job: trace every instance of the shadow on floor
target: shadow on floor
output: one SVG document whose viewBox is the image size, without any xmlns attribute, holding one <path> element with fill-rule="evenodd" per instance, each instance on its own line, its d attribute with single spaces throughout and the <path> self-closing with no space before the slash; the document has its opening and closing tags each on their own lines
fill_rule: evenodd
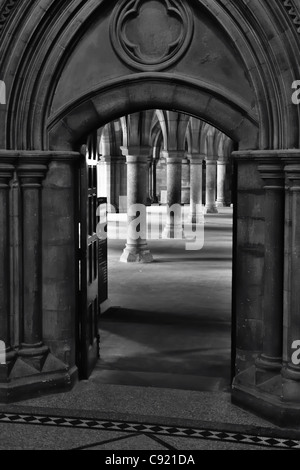
<svg viewBox="0 0 300 470">
<path fill-rule="evenodd" d="M 220 321 L 204 316 L 178 314 L 173 315 L 168 312 L 149 312 L 118 308 L 113 308 L 101 317 L 100 341 L 100 359 L 98 367 L 99 378 L 105 383 L 116 383 L 126 385 L 146 386 L 208 391 L 227 390 L 230 386 L 231 355 L 229 342 L 231 326 L 230 322 Z"/>
</svg>

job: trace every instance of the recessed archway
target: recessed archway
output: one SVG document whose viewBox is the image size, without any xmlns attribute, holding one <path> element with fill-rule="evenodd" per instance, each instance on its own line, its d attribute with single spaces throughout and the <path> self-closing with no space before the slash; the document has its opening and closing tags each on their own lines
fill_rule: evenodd
<svg viewBox="0 0 300 470">
<path fill-rule="evenodd" d="M 171 74 L 141 74 L 111 81 L 70 103 L 65 107 L 49 117 L 47 125 L 48 142 L 51 150 L 76 150 L 88 134 L 107 123 L 127 114 L 153 108 L 174 110 L 194 116 L 209 123 L 226 134 L 236 142 L 241 150 L 248 149 L 256 149 L 258 145 L 259 125 L 256 117 L 241 100 L 236 97 L 228 95 L 225 90 L 219 89 L 202 82 Z"/>
<path fill-rule="evenodd" d="M 222 166 L 231 155 L 225 152 L 220 143 L 226 136 L 209 125 L 188 116 L 168 111 L 153 110 L 122 118 L 128 124 L 123 127 L 126 137 L 120 136 L 120 119 L 108 124 L 99 131 L 101 160 L 99 172 L 104 187 L 98 186 L 102 197 L 109 196 L 108 279 L 110 310 L 100 317 L 100 360 L 96 373 L 97 379 L 105 383 L 115 383 L 158 386 L 200 390 L 231 390 L 231 368 L 234 377 L 235 344 L 233 344 L 232 367 L 230 363 L 231 339 L 232 225 L 231 193 L 226 195 L 226 205 L 220 200 L 220 214 L 211 216 L 190 218 L 190 203 L 195 196 L 203 211 L 207 186 L 201 183 L 205 174 L 204 161 L 215 159 L 214 170 Z M 154 258 L 154 265 L 135 264 L 128 265 L 120 264 L 120 258 L 126 242 L 126 217 L 118 202 L 118 195 L 125 175 L 126 159 L 122 152 L 124 145 L 138 156 L 147 149 L 139 147 L 155 140 L 159 133 L 157 126 L 164 131 L 165 136 L 155 150 L 149 145 L 148 155 L 165 162 L 159 165 L 159 184 L 155 185 L 157 191 L 151 195 L 147 204 L 148 246 Z M 197 229 L 198 247 L 190 246 L 187 240 L 167 240 L 162 237 L 166 216 L 167 179 L 162 167 L 167 165 L 168 148 L 179 149 L 183 166 L 189 164 L 188 175 L 184 170 L 182 177 L 183 232 L 187 238 L 194 236 Z M 143 191 L 150 196 L 149 189 L 146 184 Z M 193 197 L 189 200 L 192 180 Z M 217 190 L 215 185 L 213 198 L 215 202 Z M 227 171 L 232 169 L 228 160 Z M 177 135 L 172 134 L 176 128 Z M 117 188 L 115 177 L 117 173 Z M 126 190 L 122 195 L 126 197 Z"/>
</svg>

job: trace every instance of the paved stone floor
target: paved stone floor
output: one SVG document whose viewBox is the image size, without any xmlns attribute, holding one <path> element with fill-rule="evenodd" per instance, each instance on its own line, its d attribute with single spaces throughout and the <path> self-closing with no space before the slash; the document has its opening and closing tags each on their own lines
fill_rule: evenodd
<svg viewBox="0 0 300 470">
<path fill-rule="evenodd" d="M 103 384 L 99 375 L 99 370 L 95 370 L 90 380 L 81 382 L 70 392 L 27 400 L 13 405 L 0 405 L 0 450 L 73 450 L 138 451 L 142 450 L 159 451 L 232 450 L 275 450 L 300 449 L 300 430 L 283 430 L 231 404 L 229 392 L 204 392 L 162 388 Z"/>
<path fill-rule="evenodd" d="M 122 236 L 126 234 L 121 231 L 121 240 L 109 240 L 109 272 L 110 276 L 109 293 L 112 309 L 101 318 L 101 358 L 100 365 L 104 382 L 156 386 L 193 390 L 229 390 L 231 379 L 231 302 L 232 264 L 232 209 L 224 208 L 218 216 L 205 216 L 205 226 L 197 226 L 198 250 L 190 250 L 195 247 L 182 240 L 149 240 L 149 247 L 154 257 L 154 263 L 149 265 L 123 264 L 118 261 L 125 243 Z M 159 208 L 155 207 L 151 209 L 151 227 L 157 228 L 159 223 Z M 191 225 L 186 225 L 185 230 L 186 237 L 190 236 Z M 120 230 L 126 228 L 123 222 Z"/>
<path fill-rule="evenodd" d="M 205 217 L 205 247 L 199 251 L 187 251 L 183 241 L 150 240 L 149 245 L 156 261 L 150 265 L 128 265 L 118 263 L 125 239 L 109 241 L 110 259 L 109 263 L 111 310 L 101 317 L 101 358 L 89 381 L 82 381 L 70 392 L 27 400 L 13 405 L 0 405 L 0 449 L 23 449 L 129 451 L 148 450 L 156 452 L 172 451 L 223 450 L 300 449 L 300 430 L 283 430 L 233 405 L 230 396 L 231 304 L 231 274 L 232 220 L 230 209 L 222 209 L 220 215 Z M 125 236 L 123 220 L 120 225 L 120 234 Z M 154 220 L 158 220 L 158 208 L 154 208 Z"/>
</svg>

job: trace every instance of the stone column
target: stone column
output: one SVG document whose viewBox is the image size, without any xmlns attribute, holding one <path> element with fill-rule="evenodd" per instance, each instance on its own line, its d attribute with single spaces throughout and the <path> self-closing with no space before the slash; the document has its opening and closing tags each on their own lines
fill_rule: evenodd
<svg viewBox="0 0 300 470">
<path fill-rule="evenodd" d="M 100 190 L 101 195 L 106 194 L 109 211 L 111 205 L 114 205 L 114 201 L 113 192 L 114 188 L 113 167 L 112 169 L 113 164 L 113 160 L 111 156 L 106 155 L 101 157 L 99 164 L 100 170 L 99 184 L 101 185 Z"/>
<path fill-rule="evenodd" d="M 21 349 L 19 355 L 31 360 L 34 365 L 39 369 L 41 367 L 43 355 L 48 352 L 48 348 L 43 345 L 42 318 L 42 248 L 41 197 L 42 183 L 47 171 L 47 166 L 37 158 L 32 160 L 32 163 L 28 158 L 26 163 L 20 162 L 17 171 L 20 181 L 22 193 L 22 207 L 23 211 L 22 218 L 23 248 L 23 309 L 22 342 Z"/>
<path fill-rule="evenodd" d="M 173 152 L 163 152 L 167 162 L 167 219 L 166 226 L 163 232 L 163 238 L 168 239 L 183 239 L 182 216 L 181 198 L 182 192 L 181 186 L 182 184 L 182 152 L 171 151 Z"/>
<path fill-rule="evenodd" d="M 216 183 L 217 185 L 216 176 L 216 167 L 217 163 L 215 159 L 206 158 L 206 201 L 205 212 L 208 214 L 217 214 L 218 212 L 216 204 Z"/>
<path fill-rule="evenodd" d="M 159 203 L 159 198 L 157 192 L 157 167 L 159 163 L 160 155 L 161 151 L 161 147 L 154 147 L 153 151 L 153 155 L 152 174 L 152 188 L 153 192 L 152 196 L 154 205 Z"/>
<path fill-rule="evenodd" d="M 182 160 L 182 196 L 181 200 L 182 204 L 189 204 L 190 202 L 190 163 L 187 157 Z"/>
<path fill-rule="evenodd" d="M 258 157 L 259 168 L 258 169 L 265 184 L 265 244 L 264 261 L 265 265 L 264 272 L 263 313 L 263 350 L 256 362 L 257 371 L 256 376 L 257 382 L 263 382 L 275 375 L 281 370 L 282 364 L 283 336 L 283 290 L 284 286 L 283 275 L 284 269 L 283 265 L 284 259 L 284 232 L 285 184 L 283 166 L 278 156 L 267 156 L 263 158 Z"/>
<path fill-rule="evenodd" d="M 286 250 L 287 254 L 286 259 L 286 285 L 285 289 L 287 293 L 285 317 L 285 340 L 287 343 L 285 346 L 286 352 L 285 356 L 287 361 L 282 368 L 283 386 L 283 400 L 299 403 L 300 389 L 300 354 L 296 352 L 299 351 L 299 343 L 296 348 L 294 343 L 300 341 L 300 319 L 299 315 L 300 309 L 300 290 L 299 286 L 300 272 L 300 166 L 299 159 L 300 155 L 293 157 L 288 157 L 284 159 L 286 164 L 285 171 L 289 185 L 289 210 L 290 214 L 289 223 L 286 227 Z"/>
<path fill-rule="evenodd" d="M 216 203 L 217 207 L 225 207 L 226 205 L 226 193 L 225 195 L 226 187 L 226 161 L 222 160 L 218 160 L 217 165 L 217 201 Z"/>
<path fill-rule="evenodd" d="M 9 184 L 14 172 L 14 166 L 10 165 L 11 164 L 0 163 L 0 228 L 1 226 L 0 235 L 0 340 L 5 343 L 6 354 L 11 350 L 10 321 L 10 262 L 9 239 Z"/>
<path fill-rule="evenodd" d="M 192 154 L 189 156 L 190 162 L 190 170 L 191 178 L 190 183 L 191 187 L 190 210 L 190 220 L 193 224 L 197 223 L 198 216 L 203 214 L 202 207 L 202 202 L 203 180 L 203 156 L 199 154 Z"/>
<path fill-rule="evenodd" d="M 147 196 L 148 162 L 149 149 L 137 148 L 123 149 L 124 154 L 127 158 L 127 196 L 128 218 L 128 223 L 127 244 L 121 257 L 120 261 L 126 263 L 134 262 L 147 263 L 151 263 L 153 258 L 148 247 L 146 238 L 147 234 L 147 214 L 146 210 Z M 140 210 L 136 211 L 135 207 L 133 207 L 138 205 Z"/>
<path fill-rule="evenodd" d="M 159 200 L 158 199 L 157 193 L 157 189 L 156 172 L 157 162 L 158 161 L 154 160 L 152 162 L 151 172 L 152 184 L 152 191 L 151 196 L 153 205 L 154 204 L 158 204 Z"/>
<path fill-rule="evenodd" d="M 151 154 L 148 158 L 148 162 L 147 179 L 147 197 L 146 202 L 147 206 L 151 206 L 152 202 L 152 164 L 153 158 Z"/>
<path fill-rule="evenodd" d="M 119 155 L 112 158 L 115 166 L 115 174 L 114 197 L 114 204 L 116 207 L 118 213 L 126 213 L 127 209 L 126 205 L 121 202 L 126 199 L 127 188 L 126 161 L 123 155 Z"/>
</svg>

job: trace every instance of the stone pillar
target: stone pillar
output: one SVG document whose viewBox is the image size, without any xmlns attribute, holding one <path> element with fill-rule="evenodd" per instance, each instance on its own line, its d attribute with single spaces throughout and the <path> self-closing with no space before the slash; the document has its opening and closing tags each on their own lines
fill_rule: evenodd
<svg viewBox="0 0 300 470">
<path fill-rule="evenodd" d="M 290 211 L 289 223 L 286 227 L 286 282 L 287 284 L 285 288 L 287 296 L 286 301 L 285 322 L 285 337 L 286 361 L 282 369 L 283 385 L 283 400 L 293 402 L 299 404 L 300 388 L 300 354 L 296 351 L 300 349 L 299 344 L 295 347 L 295 343 L 300 341 L 300 319 L 299 315 L 300 309 L 300 290 L 299 286 L 300 270 L 300 168 L 299 159 L 300 155 L 297 157 L 288 157 L 284 160 L 286 164 L 285 171 L 289 185 L 288 191 L 289 195 L 289 213 Z"/>
<path fill-rule="evenodd" d="M 75 357 L 76 318 L 75 311 L 67 332 L 66 325 L 69 319 L 68 312 L 64 309 L 60 324 L 57 320 L 59 316 L 56 310 L 61 310 L 70 297 L 76 306 L 76 289 L 72 290 L 78 272 L 74 268 L 76 261 L 74 238 L 76 233 L 74 227 L 76 219 L 72 213 L 58 225 L 58 213 L 75 204 L 74 192 L 66 194 L 61 192 L 61 186 L 55 195 L 50 190 L 56 185 L 64 184 L 62 173 L 58 171 L 53 180 L 48 181 L 50 194 L 45 207 L 42 183 L 48 170 L 48 162 L 54 157 L 51 152 L 23 151 L 12 151 L 2 150 L 1 161 L 13 162 L 15 177 L 13 184 L 14 195 L 10 199 L 11 215 L 11 248 L 6 247 L 6 255 L 1 259 L 0 278 L 0 331 L 4 331 L 8 345 L 13 340 L 14 349 L 6 354 L 6 365 L 0 365 L 0 400 L 6 402 L 34 395 L 70 389 L 76 378 L 76 369 L 73 376 L 68 366 L 53 355 L 49 348 L 53 345 L 48 339 L 53 330 L 55 341 L 59 335 L 64 336 L 62 357 L 66 358 L 66 351 L 72 349 Z M 5 239 L 8 235 L 8 206 L 7 187 L 12 168 L 0 163 L 0 249 L 0 258 Z M 3 306 L 8 304 L 7 292 L 1 284 L 5 267 L 6 284 L 11 282 L 14 287 L 13 293 L 15 297 L 19 295 L 19 286 L 21 293 L 19 306 L 19 299 L 12 305 L 13 298 L 11 295 L 11 332 L 8 323 L 3 323 Z M 69 237 L 71 251 L 59 244 L 64 237 Z M 45 306 L 47 299 L 51 299 L 49 319 L 45 313 Z M 6 259 L 10 250 L 12 254 L 9 268 Z M 50 283 L 46 282 L 51 276 L 55 289 L 51 289 Z M 60 275 L 64 280 L 63 290 L 60 290 Z M 51 249 L 50 244 L 60 247 L 57 251 Z M 10 266 L 13 272 L 11 277 L 9 271 Z M 70 336 L 73 340 L 73 348 L 70 342 Z"/>
<path fill-rule="evenodd" d="M 78 262 L 77 258 L 78 242 L 78 217 L 76 213 L 77 205 L 74 195 L 78 193 L 77 178 L 79 154 L 75 153 L 61 153 L 51 155 L 46 179 L 43 183 L 43 196 L 42 200 L 43 216 L 43 339 L 55 357 L 70 368 L 70 374 L 76 375 L 77 371 L 75 367 L 76 337 L 74 326 L 78 320 L 76 311 L 77 307 Z M 62 364 L 56 363 L 55 367 L 62 368 Z"/>
<path fill-rule="evenodd" d="M 0 235 L 0 340 L 5 343 L 6 354 L 11 350 L 10 319 L 10 262 L 9 239 L 9 184 L 14 172 L 14 166 L 10 165 L 11 164 L 0 163 L 0 228 L 1 226 Z"/>
<path fill-rule="evenodd" d="M 114 157 L 115 171 L 115 182 L 114 191 L 115 191 L 114 195 L 115 205 L 119 213 L 126 213 L 127 209 L 126 204 L 123 204 L 122 200 L 126 200 L 127 188 L 127 171 L 126 160 L 122 154 L 118 156 Z"/>
<path fill-rule="evenodd" d="M 112 160 L 111 156 L 106 155 L 102 156 L 99 163 L 100 171 L 99 183 L 100 187 L 100 194 L 107 197 L 107 202 L 110 211 L 110 205 L 114 205 L 113 190 L 113 186 L 114 182 L 113 181 Z"/>
<path fill-rule="evenodd" d="M 156 173 L 157 161 L 154 159 L 153 158 L 151 169 L 151 177 L 152 181 L 151 188 L 151 195 L 152 203 L 154 204 L 158 204 L 159 200 L 157 194 L 157 186 Z"/>
<path fill-rule="evenodd" d="M 190 162 L 190 172 L 191 176 L 190 183 L 191 187 L 190 208 L 190 220 L 193 224 L 197 223 L 198 216 L 203 214 L 202 207 L 202 202 L 203 180 L 203 156 L 199 154 L 192 154 L 189 156 Z"/>
<path fill-rule="evenodd" d="M 265 244 L 264 261 L 265 265 L 264 272 L 263 313 L 263 350 L 256 362 L 257 371 L 256 376 L 257 382 L 263 382 L 275 375 L 281 370 L 282 364 L 283 336 L 283 290 L 284 284 L 283 275 L 284 269 L 283 265 L 284 259 L 284 216 L 285 200 L 284 196 L 285 188 L 285 184 L 283 166 L 278 156 L 268 156 L 264 158 L 257 157 L 259 165 L 258 169 L 265 184 Z"/>
<path fill-rule="evenodd" d="M 217 207 L 225 207 L 226 205 L 226 161 L 222 160 L 217 161 L 217 201 L 216 203 Z"/>
<path fill-rule="evenodd" d="M 157 167 L 159 164 L 160 156 L 161 152 L 161 148 L 160 146 L 158 147 L 154 147 L 153 152 L 152 173 L 152 200 L 154 204 L 158 204 L 159 202 L 159 196 L 157 192 Z"/>
<path fill-rule="evenodd" d="M 218 212 L 216 204 L 216 183 L 217 185 L 216 176 L 216 167 L 217 163 L 215 159 L 207 158 L 206 163 L 206 201 L 205 212 L 208 214 L 217 214 Z"/>
<path fill-rule="evenodd" d="M 110 156 L 106 155 L 101 157 L 99 164 L 100 169 L 99 186 L 99 192 L 103 197 L 107 197 L 108 207 L 108 211 L 111 212 L 111 206 L 113 206 L 116 212 L 123 212 L 124 208 L 120 204 L 120 198 L 126 197 L 126 184 L 123 183 L 127 181 L 124 175 L 125 160 L 124 156 L 118 155 Z"/>
<path fill-rule="evenodd" d="M 166 226 L 163 232 L 163 238 L 168 239 L 183 239 L 182 218 L 182 214 L 181 199 L 182 191 L 181 187 L 182 183 L 182 152 L 177 152 L 174 151 L 170 152 L 164 152 L 167 163 L 167 219 Z"/>
<path fill-rule="evenodd" d="M 147 263 L 151 263 L 153 258 L 148 247 L 146 238 L 147 234 L 147 214 L 146 210 L 147 196 L 148 162 L 149 149 L 137 148 L 132 148 L 128 149 L 122 149 L 127 158 L 127 196 L 128 218 L 128 223 L 127 244 L 121 257 L 120 261 L 126 263 L 134 262 Z M 139 205 L 139 215 L 133 206 Z M 137 234 L 137 226 L 139 226 L 140 232 Z M 128 153 L 130 150 L 130 156 Z"/>
<path fill-rule="evenodd" d="M 153 158 L 151 154 L 148 158 L 148 162 L 147 179 L 147 195 L 146 204 L 147 206 L 151 206 L 152 202 L 152 196 L 151 198 L 152 190 L 152 164 Z"/>
<path fill-rule="evenodd" d="M 181 200 L 182 204 L 189 204 L 190 202 L 190 163 L 188 159 L 184 158 L 182 161 L 182 195 Z"/>
<path fill-rule="evenodd" d="M 47 166 L 42 163 L 38 163 L 38 157 L 35 161 L 23 163 L 21 161 L 17 169 L 20 181 L 22 193 L 22 207 L 23 211 L 22 218 L 23 248 L 23 304 L 22 341 L 21 348 L 19 352 L 19 356 L 29 359 L 37 369 L 40 369 L 44 355 L 48 352 L 48 348 L 43 345 L 42 322 L 42 250 L 41 195 L 42 183 L 47 171 Z"/>
</svg>

